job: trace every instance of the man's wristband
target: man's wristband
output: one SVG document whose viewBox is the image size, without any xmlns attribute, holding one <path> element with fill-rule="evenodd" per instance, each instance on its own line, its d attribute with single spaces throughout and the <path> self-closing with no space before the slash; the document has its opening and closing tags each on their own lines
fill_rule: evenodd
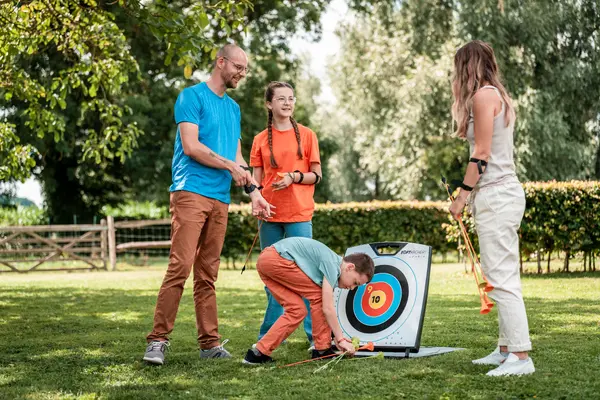
<svg viewBox="0 0 600 400">
<path fill-rule="evenodd" d="M 247 171 L 250 171 L 251 169 L 251 168 L 247 166 L 239 165 L 241 168 Z"/>
</svg>

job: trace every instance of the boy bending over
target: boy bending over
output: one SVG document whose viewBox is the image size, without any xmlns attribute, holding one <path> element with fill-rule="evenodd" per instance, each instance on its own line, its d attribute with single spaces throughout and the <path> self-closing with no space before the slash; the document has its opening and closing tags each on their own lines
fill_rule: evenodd
<svg viewBox="0 0 600 400">
<path fill-rule="evenodd" d="M 301 237 L 291 237 L 282 240 L 263 250 L 257 261 L 257 268 L 259 275 L 274 297 L 284 307 L 284 313 L 258 343 L 247 352 L 244 363 L 256 365 L 274 361 L 270 355 L 299 325 L 306 315 L 307 311 L 302 298 L 309 300 L 313 324 L 313 336 L 315 349 L 312 353 L 313 358 L 332 354 L 331 343 L 332 331 L 336 346 L 341 350 L 353 354 L 355 350 L 350 340 L 344 337 L 338 321 L 333 302 L 333 289 L 337 287 L 351 290 L 370 281 L 374 274 L 374 261 L 365 253 L 355 253 L 342 258 L 322 243 L 312 239 Z"/>
</svg>

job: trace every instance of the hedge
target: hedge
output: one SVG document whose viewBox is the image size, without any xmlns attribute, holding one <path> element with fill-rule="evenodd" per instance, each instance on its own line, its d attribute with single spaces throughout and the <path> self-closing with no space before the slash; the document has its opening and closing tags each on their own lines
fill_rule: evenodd
<svg viewBox="0 0 600 400">
<path fill-rule="evenodd" d="M 379 241 L 408 241 L 431 245 L 435 252 L 445 253 L 456 248 L 458 235 L 457 226 L 448 215 L 448 202 L 393 201 L 375 201 L 363 203 L 318 204 L 313 219 L 313 233 L 315 238 L 325 243 L 340 254 L 349 246 Z M 526 193 L 527 205 L 520 233 L 522 253 L 526 256 L 533 253 L 560 251 L 566 252 L 567 256 L 576 252 L 595 255 L 600 249 L 600 182 L 590 181 L 526 183 L 524 187 Z M 227 258 L 238 258 L 247 252 L 256 234 L 257 222 L 251 215 L 249 205 L 231 205 L 229 223 L 223 254 Z M 117 208 L 103 209 L 117 219 L 153 219 L 169 217 L 167 207 L 158 207 L 150 203 L 131 203 Z M 44 212 L 35 208 L 20 208 L 16 210 L 0 210 L 0 225 L 44 224 Z M 475 233 L 471 218 L 466 218 L 470 230 Z M 476 240 L 476 234 L 471 237 Z"/>
<path fill-rule="evenodd" d="M 451 218 L 447 210 L 450 203 L 440 202 L 375 201 L 364 203 L 329 204 L 317 205 L 313 221 L 313 238 L 322 241 L 341 254 L 348 246 L 379 241 L 408 241 L 430 245 L 435 252 L 444 253 L 457 248 L 459 234 L 457 225 Z M 568 269 L 568 257 L 577 251 L 588 255 L 597 254 L 600 250 L 600 181 L 552 182 L 531 182 L 523 184 L 526 195 L 526 208 L 520 231 L 520 246 L 522 254 L 526 257 L 533 253 L 562 251 L 567 253 L 565 268 Z M 256 231 L 256 223 L 249 222 L 249 206 L 231 206 L 230 221 L 224 252 L 225 256 L 232 257 L 249 248 Z M 477 242 L 472 216 L 464 215 L 473 240 Z"/>
<path fill-rule="evenodd" d="M 446 202 L 437 202 L 374 201 L 365 203 L 317 204 L 313 220 L 313 237 L 327 245 L 341 255 L 349 246 L 380 241 L 406 241 L 427 244 L 433 247 L 435 251 L 447 252 L 457 246 L 448 242 L 443 225 L 449 222 Z M 251 215 L 249 206 L 231 206 L 227 234 L 223 252 L 224 256 L 233 258 L 249 250 L 257 229 L 257 224 Z"/>
<path fill-rule="evenodd" d="M 568 270 L 570 256 L 577 252 L 583 252 L 585 258 L 596 255 L 600 250 L 600 181 L 579 181 L 561 182 L 551 181 L 549 182 L 530 182 L 523 184 L 526 196 L 526 208 L 520 230 L 520 244 L 521 256 L 528 258 L 533 252 L 537 254 L 539 263 L 542 253 L 551 253 L 557 251 L 566 253 L 564 270 Z M 445 226 L 449 239 L 455 242 L 458 235 L 458 229 L 456 224 L 449 224 Z M 468 217 L 467 222 L 472 238 L 477 241 L 472 217 Z M 551 257 L 547 257 L 548 263 Z"/>
</svg>

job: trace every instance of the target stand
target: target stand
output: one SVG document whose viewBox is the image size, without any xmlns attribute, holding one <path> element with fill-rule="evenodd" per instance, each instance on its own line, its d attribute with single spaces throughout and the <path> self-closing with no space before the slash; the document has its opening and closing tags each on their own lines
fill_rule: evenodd
<svg viewBox="0 0 600 400">
<path fill-rule="evenodd" d="M 334 302 L 341 327 L 347 337 L 359 337 L 362 345 L 373 341 L 375 352 L 383 352 L 385 357 L 419 357 L 443 353 L 454 350 L 450 348 L 423 348 L 420 353 L 420 341 L 427 299 L 431 262 L 431 247 L 421 244 L 402 242 L 380 242 L 352 247 L 346 251 L 346 255 L 354 253 L 366 253 L 373 259 L 375 266 L 375 273 L 370 283 L 360 286 L 351 291 L 336 289 L 334 293 Z M 372 352 L 358 352 L 357 355 L 372 355 Z"/>
</svg>

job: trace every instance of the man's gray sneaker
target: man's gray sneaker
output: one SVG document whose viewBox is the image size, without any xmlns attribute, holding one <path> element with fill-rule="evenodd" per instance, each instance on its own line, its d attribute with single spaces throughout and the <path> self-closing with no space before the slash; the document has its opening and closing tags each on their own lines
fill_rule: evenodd
<svg viewBox="0 0 600 400">
<path fill-rule="evenodd" d="M 170 345 L 168 341 L 153 341 L 148 344 L 143 360 L 150 363 L 155 364 L 161 365 L 164 363 L 165 355 L 166 350 Z"/>
<path fill-rule="evenodd" d="M 201 359 L 224 358 L 230 358 L 232 357 L 230 353 L 225 349 L 224 350 L 224 345 L 230 340 L 226 339 L 220 346 L 216 346 L 210 349 L 204 350 L 200 350 L 200 357 Z"/>
</svg>

